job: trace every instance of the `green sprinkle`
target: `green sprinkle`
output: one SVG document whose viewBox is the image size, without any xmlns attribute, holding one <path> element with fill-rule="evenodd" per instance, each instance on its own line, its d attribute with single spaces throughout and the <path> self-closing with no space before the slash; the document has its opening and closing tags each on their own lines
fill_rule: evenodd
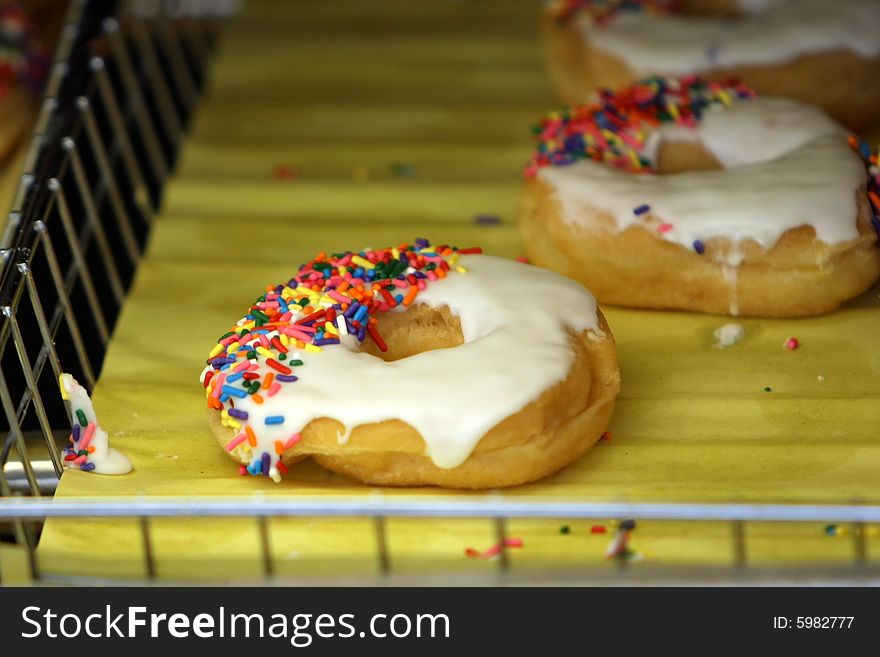
<svg viewBox="0 0 880 657">
<path fill-rule="evenodd" d="M 766 386 L 763 388 L 764 392 L 772 392 L 772 388 L 770 386 Z"/>
<path fill-rule="evenodd" d="M 223 335 L 218 339 L 218 343 L 225 339 L 234 335 L 235 335 L 235 332 L 231 331 Z"/>
<path fill-rule="evenodd" d="M 75 412 L 77 418 L 82 427 L 84 428 L 88 425 L 88 421 L 85 414 L 81 409 L 77 409 Z"/>
<path fill-rule="evenodd" d="M 85 449 L 82 449 L 77 451 L 77 455 L 80 456 L 87 456 L 89 452 Z"/>
<path fill-rule="evenodd" d="M 259 381 L 254 381 L 248 388 L 248 394 L 252 395 L 259 391 L 261 384 Z"/>
<path fill-rule="evenodd" d="M 562 534 L 569 534 L 570 532 L 570 528 L 568 525 L 564 525 L 559 528 L 559 533 Z"/>
<path fill-rule="evenodd" d="M 285 353 L 281 353 L 278 355 L 278 359 L 281 361 L 285 360 L 287 359 L 287 355 Z"/>
<path fill-rule="evenodd" d="M 247 352 L 246 357 L 249 360 L 256 359 L 257 355 L 255 350 L 251 350 Z"/>
</svg>

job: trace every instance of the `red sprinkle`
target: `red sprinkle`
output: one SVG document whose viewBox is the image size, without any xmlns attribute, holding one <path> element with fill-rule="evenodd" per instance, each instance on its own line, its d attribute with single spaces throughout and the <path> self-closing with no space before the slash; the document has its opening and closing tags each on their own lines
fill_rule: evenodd
<svg viewBox="0 0 880 657">
<path fill-rule="evenodd" d="M 591 534 L 603 534 L 607 533 L 607 528 L 602 525 L 593 525 L 590 529 Z"/>
<path fill-rule="evenodd" d="M 605 441 L 610 442 L 612 438 L 611 433 L 607 431 L 604 431 L 600 437 L 600 439 Z"/>
<path fill-rule="evenodd" d="M 799 342 L 797 338 L 791 337 L 786 341 L 785 346 L 788 350 L 796 350 L 799 346 Z"/>
<path fill-rule="evenodd" d="M 267 365 L 280 372 L 283 374 L 287 375 L 291 374 L 292 370 L 288 367 L 282 364 L 273 358 L 269 358 L 265 361 Z"/>
<path fill-rule="evenodd" d="M 372 324 L 367 324 L 366 330 L 379 348 L 383 352 L 387 352 L 387 345 L 375 328 Z"/>
</svg>

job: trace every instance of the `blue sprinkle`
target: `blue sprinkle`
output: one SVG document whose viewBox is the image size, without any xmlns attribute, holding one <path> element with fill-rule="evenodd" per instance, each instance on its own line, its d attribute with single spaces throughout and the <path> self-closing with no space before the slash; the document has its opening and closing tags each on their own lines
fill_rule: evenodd
<svg viewBox="0 0 880 657">
<path fill-rule="evenodd" d="M 240 398 L 244 398 L 247 396 L 247 392 L 245 390 L 226 385 L 223 385 L 222 392 L 235 397 Z"/>
<path fill-rule="evenodd" d="M 287 382 L 294 382 L 298 380 L 298 376 L 292 375 L 279 374 L 275 376 L 276 381 Z"/>
<path fill-rule="evenodd" d="M 78 442 L 80 437 L 80 432 L 81 428 L 79 424 L 78 423 L 73 425 L 72 431 L 72 435 L 75 442 Z"/>
<path fill-rule="evenodd" d="M 316 346 L 320 346 L 336 344 L 340 344 L 339 340 L 335 338 L 321 338 L 312 340 L 312 344 Z"/>
<path fill-rule="evenodd" d="M 264 423 L 267 425 L 274 425 L 283 424 L 285 420 L 284 416 L 280 415 L 274 416 L 269 416 L 265 418 Z"/>
<path fill-rule="evenodd" d="M 265 476 L 269 476 L 270 464 L 271 460 L 270 455 L 264 451 L 261 462 L 262 470 L 262 474 Z"/>
<path fill-rule="evenodd" d="M 226 382 L 231 383 L 232 383 L 242 378 L 243 374 L 244 373 L 240 371 L 230 375 L 226 377 Z"/>
<path fill-rule="evenodd" d="M 695 240 L 693 243 L 693 247 L 694 249 L 697 253 L 702 255 L 705 251 L 705 247 L 704 243 L 699 240 Z"/>
<path fill-rule="evenodd" d="M 224 403 L 228 401 L 230 397 L 230 395 L 226 393 L 224 393 L 219 396 L 219 402 Z"/>
<path fill-rule="evenodd" d="M 647 204 L 643 204 L 633 209 L 634 215 L 639 216 L 646 213 L 650 211 L 651 207 Z"/>
<path fill-rule="evenodd" d="M 228 409 L 228 414 L 232 417 L 239 419 L 246 420 L 249 416 L 247 412 L 233 408 Z"/>
<path fill-rule="evenodd" d="M 88 463 L 84 463 L 80 466 L 80 470 L 85 471 L 90 471 L 94 470 L 96 466 L 95 465 L 94 463 L 90 463 L 86 462 Z"/>
<path fill-rule="evenodd" d="M 474 223 L 481 225 L 499 225 L 503 222 L 502 218 L 498 215 L 494 214 L 482 213 L 474 216 Z"/>
<path fill-rule="evenodd" d="M 210 364 L 214 366 L 219 368 L 221 366 L 225 364 L 231 363 L 235 361 L 235 359 L 231 357 L 218 357 L 210 360 Z"/>
</svg>

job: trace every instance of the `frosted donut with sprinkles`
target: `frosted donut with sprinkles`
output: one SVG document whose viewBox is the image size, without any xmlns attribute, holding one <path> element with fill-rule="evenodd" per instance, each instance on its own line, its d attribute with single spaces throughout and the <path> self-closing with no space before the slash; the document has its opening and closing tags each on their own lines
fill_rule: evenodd
<svg viewBox="0 0 880 657">
<path fill-rule="evenodd" d="M 815 104 L 852 130 L 861 131 L 876 125 L 880 107 L 880 88 L 875 81 L 880 60 L 880 2 L 869 0 L 560 0 L 546 4 L 543 28 L 549 66 L 564 103 L 585 103 L 597 88 L 620 88 L 652 75 L 677 76 L 695 74 L 718 82 L 731 77 L 741 78 L 762 95 L 784 96 Z"/>
<path fill-rule="evenodd" d="M 222 448 L 240 464 L 240 474 L 263 475 L 279 481 L 293 462 L 310 457 L 328 469 L 374 485 L 436 485 L 466 488 L 510 486 L 542 478 L 585 454 L 600 437 L 610 420 L 619 383 L 614 340 L 593 296 L 578 283 L 550 271 L 468 249 L 437 245 L 421 239 L 397 247 L 318 255 L 286 282 L 270 286 L 210 351 L 201 379 L 206 392 L 209 423 Z"/>
<path fill-rule="evenodd" d="M 817 108 L 790 99 L 760 98 L 743 84 L 711 82 L 691 78 L 652 78 L 614 93 L 602 90 L 591 103 L 551 113 L 536 126 L 538 145 L 527 168 L 519 222 L 531 260 L 581 281 L 604 303 L 635 307 L 689 310 L 731 315 L 789 317 L 824 314 L 867 289 L 880 276 L 880 251 L 876 246 L 880 197 L 877 193 L 877 155 Z"/>
</svg>

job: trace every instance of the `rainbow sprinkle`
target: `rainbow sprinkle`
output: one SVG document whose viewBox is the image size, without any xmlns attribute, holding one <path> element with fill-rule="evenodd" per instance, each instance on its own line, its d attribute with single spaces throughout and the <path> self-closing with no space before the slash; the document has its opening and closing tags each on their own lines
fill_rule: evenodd
<svg viewBox="0 0 880 657">
<path fill-rule="evenodd" d="M 360 343 L 370 338 L 383 353 L 388 347 L 377 328 L 377 315 L 400 306 L 408 307 L 429 284 L 454 272 L 466 273 L 468 269 L 457 263 L 461 255 L 483 253 L 481 248 L 462 248 L 431 244 L 427 239 L 417 239 L 412 243 L 381 249 L 318 255 L 300 268 L 296 275 L 284 283 L 267 286 L 265 293 L 256 299 L 245 316 L 220 338 L 209 353 L 203 379 L 208 407 L 221 413 L 221 424 L 235 430 L 238 434 L 224 446 L 228 452 L 240 447 L 251 452 L 250 465 L 240 468 L 241 474 L 270 476 L 277 481 L 287 470 L 280 456 L 302 439 L 297 432 L 285 441 L 275 441 L 272 452 L 257 453 L 259 426 L 251 426 L 247 412 L 235 408 L 235 401 L 248 398 L 258 404 L 275 395 L 282 386 L 296 382 L 303 362 L 298 351 L 315 352 L 340 344 L 348 336 Z M 264 418 L 264 426 L 284 425 L 285 418 L 282 414 Z M 269 370 L 259 374 L 261 363 Z"/>
<path fill-rule="evenodd" d="M 644 154 L 649 128 L 669 121 L 694 128 L 709 108 L 730 106 L 735 99 L 753 99 L 755 92 L 734 80 L 722 82 L 706 81 L 696 76 L 674 78 L 657 76 L 649 78 L 616 92 L 606 89 L 600 90 L 593 102 L 559 110 L 543 118 L 533 129 L 538 136 L 538 145 L 525 171 L 526 177 L 533 177 L 540 167 L 571 164 L 581 159 L 601 161 L 631 172 L 652 172 L 655 166 Z"/>
<path fill-rule="evenodd" d="M 870 204 L 872 212 L 871 222 L 876 231 L 880 234 L 880 163 L 878 163 L 878 153 L 880 153 L 880 148 L 876 149 L 872 152 L 868 144 L 864 141 L 853 135 L 851 135 L 848 139 L 850 145 L 853 149 L 862 159 L 867 171 L 867 194 Z"/>
<path fill-rule="evenodd" d="M 89 458 L 95 452 L 95 448 L 91 443 L 97 428 L 96 424 L 87 420 L 85 413 L 82 409 L 75 409 L 74 413 L 78 421 L 73 424 L 71 433 L 68 439 L 68 444 L 64 449 L 64 460 L 67 467 L 76 468 L 86 472 L 94 470 L 96 466 Z M 66 394 L 62 385 L 62 397 L 66 399 Z"/>
<path fill-rule="evenodd" d="M 20 83 L 33 93 L 39 92 L 46 78 L 50 61 L 50 54 L 37 37 L 35 26 L 29 19 L 19 3 L 11 3 L 0 6 L 0 98 L 6 97 L 16 83 Z"/>
<path fill-rule="evenodd" d="M 619 13 L 626 12 L 630 13 L 641 12 L 649 14 L 663 14 L 675 11 L 678 4 L 677 0 L 561 0 L 553 5 L 550 10 L 555 19 L 560 22 L 568 21 L 576 14 L 584 16 L 593 24 L 601 26 L 608 22 Z"/>
</svg>

